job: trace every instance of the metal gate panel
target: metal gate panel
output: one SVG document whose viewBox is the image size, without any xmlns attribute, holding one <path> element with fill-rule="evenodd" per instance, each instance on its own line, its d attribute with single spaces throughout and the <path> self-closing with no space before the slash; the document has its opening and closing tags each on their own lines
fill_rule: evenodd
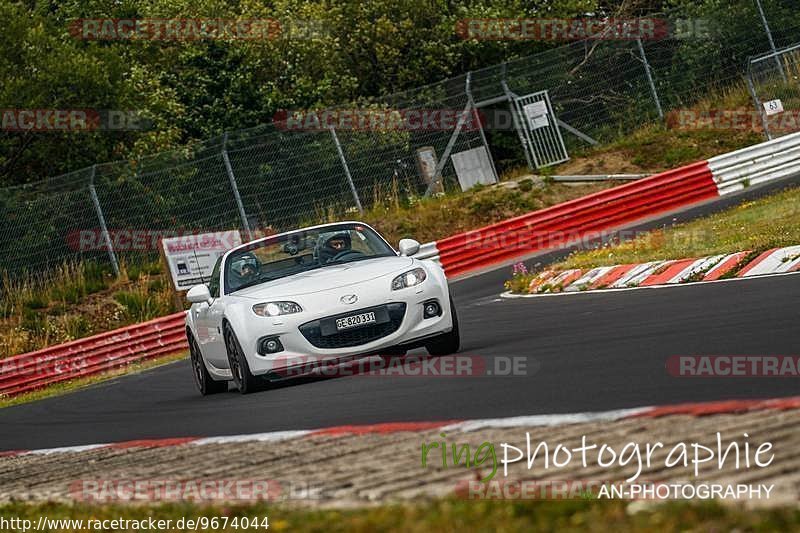
<svg viewBox="0 0 800 533">
<path fill-rule="evenodd" d="M 547 90 L 513 98 L 513 107 L 526 140 L 524 148 L 528 150 L 536 168 L 550 166 L 567 161 L 569 158 Z"/>
</svg>

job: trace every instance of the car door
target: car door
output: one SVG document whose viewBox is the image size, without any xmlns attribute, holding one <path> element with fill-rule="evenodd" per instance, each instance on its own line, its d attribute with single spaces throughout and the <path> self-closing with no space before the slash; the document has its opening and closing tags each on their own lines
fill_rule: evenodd
<svg viewBox="0 0 800 533">
<path fill-rule="evenodd" d="M 224 308 L 224 297 L 220 297 L 220 273 L 222 258 L 221 256 L 214 266 L 208 286 L 212 300 L 211 304 L 206 303 L 198 304 L 195 313 L 195 321 L 197 325 L 198 337 L 202 351 L 207 361 L 217 368 L 228 368 L 228 363 L 222 328 L 222 320 Z"/>
</svg>

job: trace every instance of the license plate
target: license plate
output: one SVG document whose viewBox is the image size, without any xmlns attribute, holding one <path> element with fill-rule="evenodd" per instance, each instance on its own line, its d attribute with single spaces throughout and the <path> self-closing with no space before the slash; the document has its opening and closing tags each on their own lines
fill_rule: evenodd
<svg viewBox="0 0 800 533">
<path fill-rule="evenodd" d="M 336 319 L 336 326 L 338 330 L 342 330 L 365 325 L 376 323 L 376 317 L 374 312 L 367 312 L 342 318 Z"/>
</svg>

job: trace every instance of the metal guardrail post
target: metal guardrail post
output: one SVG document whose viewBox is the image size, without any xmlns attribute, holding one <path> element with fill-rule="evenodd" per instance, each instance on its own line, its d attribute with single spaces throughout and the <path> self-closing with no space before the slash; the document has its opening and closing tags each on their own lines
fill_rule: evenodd
<svg viewBox="0 0 800 533">
<path fill-rule="evenodd" d="M 657 110 L 659 118 L 663 119 L 664 115 L 651 71 L 651 68 L 647 59 L 641 39 L 637 38 L 636 41 L 643 63 L 644 63 L 646 75 Z"/>
<path fill-rule="evenodd" d="M 111 263 L 116 276 L 120 277 L 120 271 L 118 261 L 115 254 L 102 209 L 95 188 L 94 181 L 96 173 L 96 165 L 93 165 L 92 167 L 89 185 L 89 192 L 100 224 L 103 240 L 106 246 Z"/>
<path fill-rule="evenodd" d="M 234 173 L 230 161 L 227 150 L 227 143 L 228 135 L 226 131 L 223 136 L 223 142 L 222 155 L 225 167 L 238 209 L 243 228 L 247 235 L 249 241 L 253 241 L 253 234 L 249 224 L 243 204 L 238 188 Z"/>
<path fill-rule="evenodd" d="M 342 148 L 337 134 L 333 125 L 332 124 L 329 128 L 334 142 L 337 149 L 338 154 L 346 175 L 350 189 L 359 212 L 363 214 L 363 208 L 355 186 Z"/>
</svg>

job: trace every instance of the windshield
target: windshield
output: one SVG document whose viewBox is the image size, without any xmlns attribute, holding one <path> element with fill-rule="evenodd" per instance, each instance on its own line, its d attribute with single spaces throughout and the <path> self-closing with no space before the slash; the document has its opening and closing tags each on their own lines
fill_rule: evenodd
<svg viewBox="0 0 800 533">
<path fill-rule="evenodd" d="M 300 230 L 255 243 L 230 254 L 225 263 L 225 284 L 227 293 L 251 286 L 307 271 L 332 265 L 396 255 L 392 249 L 379 235 L 369 228 L 360 224 L 340 224 L 314 229 Z"/>
</svg>

